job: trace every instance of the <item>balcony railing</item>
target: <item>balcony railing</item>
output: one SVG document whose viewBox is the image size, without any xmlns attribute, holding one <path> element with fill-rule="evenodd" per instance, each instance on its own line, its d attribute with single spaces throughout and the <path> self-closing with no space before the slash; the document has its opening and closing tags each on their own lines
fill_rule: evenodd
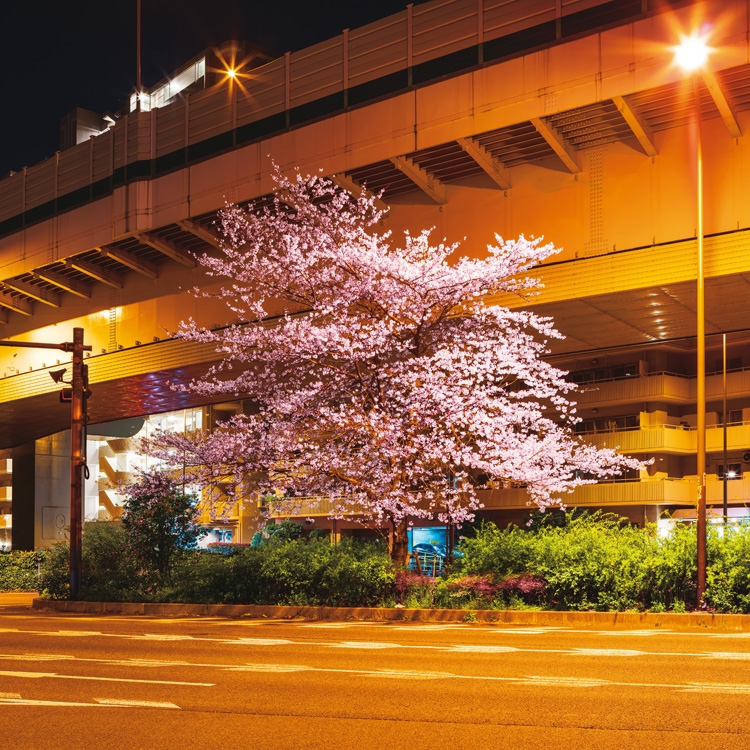
<svg viewBox="0 0 750 750">
<path fill-rule="evenodd" d="M 663 505 L 667 506 L 694 505 L 696 496 L 696 477 L 672 478 L 667 476 L 654 479 L 642 480 L 618 480 L 580 486 L 562 499 L 567 506 L 581 506 L 608 507 L 630 505 Z M 291 501 L 268 504 L 269 515 L 274 518 L 327 517 L 335 505 L 330 498 L 295 498 Z M 525 488 L 517 488 L 479 490 L 478 497 L 485 510 L 496 510 L 525 508 L 529 506 L 529 495 Z M 750 477 L 728 481 L 728 500 L 731 504 L 750 503 Z M 707 480 L 707 501 L 709 505 L 721 505 L 723 497 L 723 482 L 715 475 L 708 475 Z"/>
<path fill-rule="evenodd" d="M 573 397 L 580 406 L 598 406 L 610 403 L 624 403 L 650 400 L 688 404 L 696 400 L 696 377 L 667 372 L 656 372 L 643 375 L 606 379 L 581 384 Z M 750 367 L 727 372 L 727 397 L 732 398 L 750 395 Z M 710 400 L 721 400 L 723 393 L 722 372 L 706 375 L 706 397 Z"/>
<path fill-rule="evenodd" d="M 678 424 L 644 425 L 638 428 L 608 432 L 584 433 L 579 434 L 585 441 L 598 447 L 615 449 L 623 453 L 658 452 L 688 454 L 696 452 L 696 429 L 690 426 Z M 732 451 L 744 451 L 750 449 L 750 423 L 736 423 L 727 426 L 727 448 Z M 723 448 L 723 429 L 721 425 L 706 428 L 706 449 L 710 452 L 720 452 Z"/>
</svg>

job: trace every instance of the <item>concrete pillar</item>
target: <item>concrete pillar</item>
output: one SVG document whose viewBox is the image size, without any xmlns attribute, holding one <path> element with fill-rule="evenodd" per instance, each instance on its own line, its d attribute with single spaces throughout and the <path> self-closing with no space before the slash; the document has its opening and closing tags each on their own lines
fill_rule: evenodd
<svg viewBox="0 0 750 750">
<path fill-rule="evenodd" d="M 13 469 L 12 478 L 12 550 L 34 550 L 35 500 L 35 441 L 12 448 Z"/>
</svg>

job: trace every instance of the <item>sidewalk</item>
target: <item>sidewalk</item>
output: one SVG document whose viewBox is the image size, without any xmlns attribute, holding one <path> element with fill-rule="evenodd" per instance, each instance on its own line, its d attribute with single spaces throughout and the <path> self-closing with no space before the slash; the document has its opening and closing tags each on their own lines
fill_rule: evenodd
<svg viewBox="0 0 750 750">
<path fill-rule="evenodd" d="M 0 592 L 0 610 L 13 609 L 31 609 L 33 600 L 38 597 L 38 592 Z"/>
<path fill-rule="evenodd" d="M 348 608 L 301 606 L 229 605 L 55 601 L 33 598 L 33 610 L 38 611 L 107 615 L 250 618 L 259 619 L 295 619 L 340 621 L 476 623 L 561 627 L 573 626 L 639 629 L 663 628 L 668 629 L 718 629 L 738 631 L 750 631 L 750 615 L 695 613 L 678 614 L 670 613 L 598 612 L 582 612 L 486 610 L 415 609 L 393 608 Z"/>
</svg>

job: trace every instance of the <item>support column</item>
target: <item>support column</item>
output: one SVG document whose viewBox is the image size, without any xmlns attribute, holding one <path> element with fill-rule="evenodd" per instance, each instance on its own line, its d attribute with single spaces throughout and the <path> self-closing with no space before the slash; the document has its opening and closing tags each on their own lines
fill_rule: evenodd
<svg viewBox="0 0 750 750">
<path fill-rule="evenodd" d="M 12 455 L 13 466 L 12 481 L 13 500 L 12 507 L 12 550 L 34 551 L 35 510 L 36 468 L 36 450 L 35 441 L 12 448 Z"/>
</svg>

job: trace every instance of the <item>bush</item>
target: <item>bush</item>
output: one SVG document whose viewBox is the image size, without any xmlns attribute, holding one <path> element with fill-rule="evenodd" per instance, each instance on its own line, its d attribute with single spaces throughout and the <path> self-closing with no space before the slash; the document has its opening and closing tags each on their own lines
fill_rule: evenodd
<svg viewBox="0 0 750 750">
<path fill-rule="evenodd" d="M 86 522 L 82 527 L 81 549 L 82 565 L 80 589 L 80 599 L 96 601 L 136 601 L 145 599 L 137 573 L 137 567 L 128 553 L 125 534 L 119 522 Z M 63 542 L 44 552 L 42 559 L 39 585 L 43 598 L 58 599 L 68 599 L 70 594 L 69 544 Z"/>
<path fill-rule="evenodd" d="M 435 603 L 435 596 L 437 583 L 434 579 L 426 577 L 408 569 L 402 569 L 395 574 L 394 583 L 394 589 L 397 603 L 408 608 L 431 608 Z"/>
<path fill-rule="evenodd" d="M 384 545 L 347 539 L 334 546 L 321 538 L 284 540 L 280 537 L 263 546 L 239 548 L 234 554 L 219 554 L 203 551 L 187 552 L 173 566 L 171 585 L 161 587 L 155 596 L 161 601 L 216 603 L 348 606 L 375 606 L 392 595 L 394 580 L 393 566 Z"/>
<path fill-rule="evenodd" d="M 142 598 L 138 569 L 132 556 L 128 554 L 127 536 L 121 524 L 117 522 L 107 522 L 95 521 L 85 523 L 82 532 L 81 551 L 82 555 L 81 598 L 97 601 L 128 601 Z"/>
<path fill-rule="evenodd" d="M 0 553 L 0 591 L 36 591 L 40 588 L 38 568 L 42 553 L 22 551 L 14 551 L 6 553 Z"/>
<path fill-rule="evenodd" d="M 195 548 L 198 540 L 205 532 L 198 525 L 199 511 L 196 506 L 196 498 L 183 492 L 171 476 L 158 471 L 141 474 L 136 482 L 124 488 L 126 498 L 121 520 L 131 558 L 136 563 L 143 578 L 151 578 L 154 585 L 169 583 L 171 565 L 182 550 Z"/>
<path fill-rule="evenodd" d="M 59 543 L 46 551 L 42 558 L 39 585 L 41 596 L 48 599 L 70 599 L 70 588 L 69 584 L 70 576 L 69 558 L 70 554 L 68 543 Z"/>
<path fill-rule="evenodd" d="M 570 610 L 616 610 L 658 608 L 673 608 L 674 604 L 694 601 L 696 594 L 696 539 L 694 526 L 677 525 L 669 537 L 660 539 L 653 524 L 641 530 L 615 515 L 598 512 L 592 514 L 578 510 L 564 514 L 532 514 L 527 528 L 510 527 L 502 529 L 485 522 L 472 538 L 464 540 L 461 547 L 465 555 L 457 564 L 464 573 L 498 579 L 507 605 L 538 604 L 551 608 Z M 750 529 L 732 532 L 722 541 L 713 530 L 709 539 L 709 564 L 707 602 L 728 611 L 750 611 Z"/>
</svg>

